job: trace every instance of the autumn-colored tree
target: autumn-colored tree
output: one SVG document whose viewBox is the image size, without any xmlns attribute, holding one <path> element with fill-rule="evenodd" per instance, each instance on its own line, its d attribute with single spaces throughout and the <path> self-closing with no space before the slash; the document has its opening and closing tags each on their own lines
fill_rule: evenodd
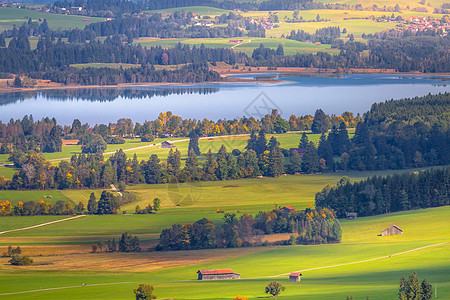
<svg viewBox="0 0 450 300">
<path fill-rule="evenodd" d="M 154 289 L 152 285 L 142 284 L 141 283 L 137 289 L 134 289 L 134 293 L 136 297 L 136 300 L 144 300 L 157 299 L 157 295 L 153 295 L 153 289 Z"/>
</svg>

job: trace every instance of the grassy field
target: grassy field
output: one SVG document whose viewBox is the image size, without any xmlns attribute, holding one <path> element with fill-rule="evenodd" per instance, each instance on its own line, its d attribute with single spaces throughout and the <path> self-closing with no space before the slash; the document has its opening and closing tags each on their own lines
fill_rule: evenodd
<svg viewBox="0 0 450 300">
<path fill-rule="evenodd" d="M 211 16 L 220 15 L 224 13 L 228 13 L 231 11 L 218 8 L 211 7 L 205 6 L 188 6 L 186 7 L 165 9 L 148 11 L 148 12 L 155 13 L 160 13 L 164 16 L 171 14 L 175 12 L 179 12 L 183 11 L 186 12 L 190 12 L 194 14 L 205 15 Z"/>
<path fill-rule="evenodd" d="M 322 45 L 316 45 L 312 43 L 308 43 L 284 39 L 262 38 L 238 38 L 243 40 L 241 44 L 230 43 L 228 38 L 213 38 L 183 39 L 168 39 L 146 38 L 139 38 L 133 41 L 134 43 L 149 47 L 154 46 L 173 47 L 179 43 L 190 45 L 191 47 L 203 44 L 208 48 L 231 48 L 234 46 L 235 51 L 239 51 L 251 55 L 254 49 L 259 47 L 261 43 L 266 47 L 276 49 L 280 43 L 282 44 L 286 55 L 292 55 L 298 53 L 317 53 L 317 51 L 331 53 L 339 53 L 339 51 L 335 49 L 330 49 L 331 45 L 324 44 Z"/>
<path fill-rule="evenodd" d="M 86 63 L 84 64 L 74 64 L 70 65 L 71 67 L 82 68 L 108 68 L 119 69 L 121 68 L 126 69 L 140 67 L 140 65 L 138 64 L 117 63 Z"/>
<path fill-rule="evenodd" d="M 15 24 L 18 28 L 30 18 L 34 21 L 38 21 L 41 17 L 47 20 L 50 29 L 57 30 L 57 29 L 84 28 L 85 25 L 105 20 L 103 18 L 89 17 L 87 18 L 91 21 L 87 22 L 82 21 L 88 17 L 44 13 L 31 10 L 15 8 L 0 7 L 0 31 L 7 30 L 11 29 Z"/>
<path fill-rule="evenodd" d="M 280 299 L 344 299 L 351 294 L 356 299 L 395 299 L 400 277 L 417 270 L 420 279 L 425 278 L 438 288 L 440 299 L 450 298 L 450 286 L 449 229 L 448 215 L 450 207 L 444 207 L 385 215 L 342 222 L 344 243 L 332 245 L 263 247 L 236 249 L 223 249 L 194 251 L 97 254 L 44 255 L 34 257 L 36 265 L 18 268 L 5 264 L 7 258 L 0 258 L 0 280 L 8 281 L 8 285 L 0 285 L 0 294 L 29 290 L 40 290 L 32 293 L 0 296 L 6 299 L 91 299 L 97 298 L 128 299 L 133 296 L 132 289 L 142 282 L 153 284 L 159 299 L 230 299 L 239 294 L 247 296 L 251 299 L 268 298 L 263 289 L 269 281 L 276 280 L 286 286 L 286 291 L 280 295 Z M 211 268 L 231 268 L 241 274 L 241 280 L 204 282 L 196 281 L 196 270 Z M 66 230 L 83 231 L 92 224 L 89 216 L 81 219 L 50 225 L 47 229 L 54 227 L 54 232 L 64 225 Z M 403 235 L 384 237 L 377 236 L 384 225 L 394 222 L 406 231 Z M 286 274 L 293 271 L 301 271 L 303 275 L 301 283 L 290 283 Z M 96 224 L 96 228 L 108 228 L 111 221 L 104 219 Z M 111 218 L 127 218 L 132 216 L 107 216 Z M 24 247 L 24 252 L 33 250 L 29 247 Z M 31 231 L 42 231 L 45 226 Z M 66 289 L 41 290 L 62 287 Z M 15 232 L 18 237 L 25 232 Z M 47 238 L 52 239 L 49 230 Z M 85 281 L 88 286 L 80 286 Z M 140 224 L 133 221 L 128 223 Z"/>
<path fill-rule="evenodd" d="M 45 202 L 54 204 L 57 200 L 68 201 L 72 200 L 65 196 L 59 191 L 57 190 L 37 191 L 39 190 L 27 191 L 16 191 L 10 190 L 8 191 L 0 191 L 0 202 L 8 200 L 14 205 L 20 201 L 24 202 L 29 201 L 35 201 L 44 200 Z M 52 198 L 47 197 L 52 195 Z M 75 202 L 78 203 L 79 201 Z"/>
</svg>

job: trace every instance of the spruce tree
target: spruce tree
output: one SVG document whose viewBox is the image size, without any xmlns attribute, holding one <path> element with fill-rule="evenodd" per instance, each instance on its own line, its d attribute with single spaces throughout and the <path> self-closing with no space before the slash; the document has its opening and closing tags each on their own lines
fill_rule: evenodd
<svg viewBox="0 0 450 300">
<path fill-rule="evenodd" d="M 307 135 L 304 131 L 302 134 L 298 148 L 302 149 L 306 149 L 309 143 L 309 140 Z"/>
<path fill-rule="evenodd" d="M 198 162 L 197 157 L 195 153 L 194 149 L 189 149 L 188 157 L 186 161 L 185 168 L 185 169 L 190 175 L 192 179 L 197 180 L 198 180 Z"/>
<path fill-rule="evenodd" d="M 324 112 L 320 109 L 316 110 L 313 122 L 311 127 L 311 131 L 314 133 L 324 133 L 328 131 L 328 123 L 327 118 Z"/>
<path fill-rule="evenodd" d="M 269 154 L 269 172 L 270 176 L 276 177 L 284 173 L 284 157 L 280 148 L 276 142 Z"/>
<path fill-rule="evenodd" d="M 89 199 L 87 208 L 89 213 L 89 214 L 93 214 L 97 213 L 98 208 L 96 198 L 94 192 L 92 192 Z"/>
<path fill-rule="evenodd" d="M 289 158 L 290 158 L 290 162 L 288 168 L 289 173 L 292 174 L 298 173 L 301 172 L 301 160 L 300 156 L 296 150 L 292 151 Z"/>
<path fill-rule="evenodd" d="M 256 150 L 255 150 L 258 155 L 262 154 L 263 152 L 267 150 L 267 141 L 266 139 L 264 130 L 261 129 L 259 132 L 258 138 L 257 141 Z"/>
<path fill-rule="evenodd" d="M 190 139 L 188 149 L 188 154 L 191 149 L 192 149 L 197 156 L 200 155 L 200 151 L 198 142 L 199 138 L 197 134 L 193 131 L 190 135 Z"/>
<path fill-rule="evenodd" d="M 318 171 L 319 171 L 319 157 L 317 153 L 317 150 L 313 142 L 309 142 L 306 148 L 305 153 L 302 159 L 302 171 L 308 174 L 314 173 Z"/>
</svg>

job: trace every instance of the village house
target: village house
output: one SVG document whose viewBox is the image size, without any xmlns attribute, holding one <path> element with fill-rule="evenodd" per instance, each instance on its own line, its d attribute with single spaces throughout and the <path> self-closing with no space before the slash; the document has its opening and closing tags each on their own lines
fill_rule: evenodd
<svg viewBox="0 0 450 300">
<path fill-rule="evenodd" d="M 298 155 L 299 153 L 299 155 L 301 159 L 304 155 L 306 151 L 304 148 L 291 148 L 290 147 L 289 152 L 291 156 L 293 151 L 297 151 Z"/>
<path fill-rule="evenodd" d="M 292 282 L 300 282 L 301 280 L 301 278 L 299 278 L 303 275 L 302 274 L 298 272 L 294 272 L 290 273 L 289 277 L 289 281 Z"/>
<path fill-rule="evenodd" d="M 281 208 L 280 209 L 281 212 L 290 213 L 294 211 L 295 209 L 294 207 L 290 206 L 286 206 Z"/>
<path fill-rule="evenodd" d="M 198 270 L 197 275 L 198 273 L 198 280 L 215 280 L 234 279 L 240 279 L 240 274 L 235 273 L 230 269 L 214 269 L 212 270 Z"/>
<path fill-rule="evenodd" d="M 174 147 L 174 143 L 170 141 L 165 141 L 161 143 L 161 148 L 169 148 Z"/>
<path fill-rule="evenodd" d="M 346 213 L 346 216 L 348 220 L 352 220 L 357 218 L 357 213 L 355 212 L 348 212 L 350 213 Z"/>
<path fill-rule="evenodd" d="M 401 234 L 403 233 L 403 229 L 394 224 L 389 227 L 381 232 L 381 236 L 392 235 Z"/>
</svg>

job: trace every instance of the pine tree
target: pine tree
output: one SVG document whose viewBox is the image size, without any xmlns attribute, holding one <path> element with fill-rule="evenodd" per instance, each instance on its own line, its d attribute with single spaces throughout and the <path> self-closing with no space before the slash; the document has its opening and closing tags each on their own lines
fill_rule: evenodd
<svg viewBox="0 0 450 300">
<path fill-rule="evenodd" d="M 296 150 L 295 150 L 290 153 L 290 162 L 288 168 L 289 173 L 292 174 L 298 173 L 301 172 L 301 160 L 300 156 Z"/>
<path fill-rule="evenodd" d="M 302 149 L 306 149 L 309 143 L 309 141 L 308 137 L 304 131 L 302 134 L 298 148 Z"/>
<path fill-rule="evenodd" d="M 316 110 L 313 122 L 311 126 L 311 131 L 314 133 L 324 133 L 328 131 L 328 123 L 327 118 L 324 112 L 320 109 Z"/>
<path fill-rule="evenodd" d="M 261 129 L 259 132 L 258 138 L 257 141 L 255 153 L 256 151 L 257 155 L 259 155 L 265 151 L 267 150 L 267 141 L 266 139 L 264 130 Z"/>
<path fill-rule="evenodd" d="M 216 162 L 218 167 L 217 166 L 216 174 L 217 178 L 221 180 L 225 180 L 228 178 L 230 169 L 228 163 L 228 154 L 226 149 L 224 145 L 222 145 L 217 154 Z"/>
<path fill-rule="evenodd" d="M 319 171 L 319 156 L 318 156 L 316 148 L 313 142 L 309 142 L 306 148 L 305 153 L 302 159 L 302 169 L 304 173 L 310 174 Z"/>
<path fill-rule="evenodd" d="M 246 149 L 248 150 L 252 150 L 256 152 L 257 152 L 258 144 L 258 139 L 255 131 L 252 131 L 250 135 L 250 137 L 247 143 Z"/>
<path fill-rule="evenodd" d="M 98 208 L 96 198 L 94 192 L 92 192 L 89 199 L 87 208 L 89 213 L 92 214 L 98 213 L 97 212 Z"/>
<path fill-rule="evenodd" d="M 320 140 L 318 151 L 319 158 L 323 158 L 326 162 L 326 167 L 330 170 L 334 170 L 335 166 L 332 152 L 332 148 L 331 144 L 326 137 L 325 134 L 322 134 Z"/>
<path fill-rule="evenodd" d="M 193 180 L 198 180 L 198 162 L 197 157 L 195 153 L 194 149 L 189 149 L 188 157 L 186 161 L 185 168 L 185 169 L 190 175 Z"/>
<path fill-rule="evenodd" d="M 191 149 L 194 151 L 194 152 L 196 156 L 200 155 L 200 151 L 198 142 L 199 138 L 197 134 L 193 131 L 190 135 L 190 139 L 188 149 L 188 154 Z"/>
<path fill-rule="evenodd" d="M 19 76 L 16 76 L 14 82 L 13 81 L 13 86 L 16 88 L 21 88 L 22 86 L 22 82 Z"/>
<path fill-rule="evenodd" d="M 270 175 L 271 176 L 276 177 L 284 173 L 284 157 L 280 148 L 276 142 L 269 154 L 269 166 L 268 171 Z"/>
</svg>

